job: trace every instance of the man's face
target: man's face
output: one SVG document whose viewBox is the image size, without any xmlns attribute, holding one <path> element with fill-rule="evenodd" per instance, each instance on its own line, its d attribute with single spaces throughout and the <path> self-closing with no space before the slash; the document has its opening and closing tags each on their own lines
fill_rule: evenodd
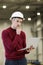
<svg viewBox="0 0 43 65">
<path fill-rule="evenodd" d="M 20 18 L 13 18 L 12 21 L 12 25 L 16 28 L 21 26 L 23 20 Z"/>
</svg>

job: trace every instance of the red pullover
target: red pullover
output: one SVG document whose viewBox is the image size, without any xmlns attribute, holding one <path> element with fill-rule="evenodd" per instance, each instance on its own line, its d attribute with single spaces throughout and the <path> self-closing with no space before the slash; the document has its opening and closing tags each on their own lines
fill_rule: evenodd
<svg viewBox="0 0 43 65">
<path fill-rule="evenodd" d="M 10 26 L 9 28 L 3 31 L 2 34 L 2 38 L 5 50 L 5 53 L 6 59 L 11 59 L 9 60 L 14 59 L 19 59 L 24 58 L 26 53 L 29 53 L 25 50 L 26 51 L 17 51 L 19 50 L 26 47 L 26 39 L 25 34 L 22 30 L 20 34 L 21 35 L 16 34 L 16 30 L 11 28 Z"/>
</svg>

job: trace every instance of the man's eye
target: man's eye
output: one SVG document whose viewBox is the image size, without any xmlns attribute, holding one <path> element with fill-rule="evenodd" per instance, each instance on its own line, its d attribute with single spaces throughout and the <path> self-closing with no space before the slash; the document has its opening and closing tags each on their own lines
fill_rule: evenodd
<svg viewBox="0 0 43 65">
<path fill-rule="evenodd" d="M 18 20 L 17 22 L 19 22 Z"/>
</svg>

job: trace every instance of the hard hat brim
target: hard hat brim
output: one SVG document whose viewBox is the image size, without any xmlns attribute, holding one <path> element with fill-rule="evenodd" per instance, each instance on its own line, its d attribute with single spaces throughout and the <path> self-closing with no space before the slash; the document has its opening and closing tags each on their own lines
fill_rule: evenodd
<svg viewBox="0 0 43 65">
<path fill-rule="evenodd" d="M 10 20 L 12 20 L 14 18 L 19 18 L 23 20 L 25 20 L 25 18 L 17 17 L 13 17 L 11 18 L 10 16 Z"/>
</svg>

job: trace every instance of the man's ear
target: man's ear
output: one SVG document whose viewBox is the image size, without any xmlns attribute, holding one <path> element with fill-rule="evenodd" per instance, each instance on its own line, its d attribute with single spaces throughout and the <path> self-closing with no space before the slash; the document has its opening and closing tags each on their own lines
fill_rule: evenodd
<svg viewBox="0 0 43 65">
<path fill-rule="evenodd" d="M 11 23 L 13 24 L 13 19 L 11 19 Z"/>
</svg>

